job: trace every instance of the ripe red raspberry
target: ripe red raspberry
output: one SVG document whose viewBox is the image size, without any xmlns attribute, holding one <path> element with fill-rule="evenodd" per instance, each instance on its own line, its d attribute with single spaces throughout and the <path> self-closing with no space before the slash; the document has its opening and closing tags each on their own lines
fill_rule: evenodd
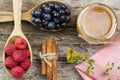
<svg viewBox="0 0 120 80">
<path fill-rule="evenodd" d="M 13 57 L 14 61 L 19 62 L 21 62 L 25 60 L 26 56 L 26 55 L 23 50 L 15 50 L 13 54 Z"/>
<path fill-rule="evenodd" d="M 7 57 L 5 60 L 5 64 L 8 68 L 12 68 L 16 66 L 17 64 L 13 59 L 11 56 Z"/>
<path fill-rule="evenodd" d="M 21 63 L 21 67 L 26 70 L 30 67 L 31 63 L 30 59 L 27 59 L 27 58 L 22 62 Z"/>
<path fill-rule="evenodd" d="M 5 49 L 5 53 L 8 55 L 12 55 L 15 50 L 16 50 L 16 46 L 12 44 L 10 44 L 6 46 Z"/>
<path fill-rule="evenodd" d="M 30 55 L 30 51 L 26 49 L 25 48 L 24 52 L 26 55 L 26 57 L 29 57 Z"/>
<path fill-rule="evenodd" d="M 25 72 L 24 72 L 23 68 L 19 67 L 21 66 L 17 66 L 13 68 L 12 67 L 11 71 L 10 71 L 13 76 L 13 77 L 17 78 L 17 79 L 22 77 L 23 76 Z"/>
<path fill-rule="evenodd" d="M 17 38 L 15 41 L 15 43 L 14 43 L 17 48 L 20 49 L 26 49 L 27 45 L 27 43 L 25 39 L 21 38 Z"/>
</svg>

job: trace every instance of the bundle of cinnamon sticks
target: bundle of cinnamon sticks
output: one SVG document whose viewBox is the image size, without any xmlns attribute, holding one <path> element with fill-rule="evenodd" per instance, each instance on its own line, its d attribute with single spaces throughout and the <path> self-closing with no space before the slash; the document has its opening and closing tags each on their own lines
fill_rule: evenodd
<svg viewBox="0 0 120 80">
<path fill-rule="evenodd" d="M 45 80 L 57 80 L 57 58 L 52 58 L 54 59 L 48 59 L 49 63 L 50 61 L 51 66 L 46 63 L 44 59 L 41 60 L 41 73 L 42 75 L 46 75 L 47 77 L 47 79 Z M 42 55 L 47 54 L 49 55 L 47 56 L 51 56 L 48 54 L 56 54 L 57 56 L 57 44 L 55 40 L 51 39 L 47 40 L 42 43 Z"/>
</svg>

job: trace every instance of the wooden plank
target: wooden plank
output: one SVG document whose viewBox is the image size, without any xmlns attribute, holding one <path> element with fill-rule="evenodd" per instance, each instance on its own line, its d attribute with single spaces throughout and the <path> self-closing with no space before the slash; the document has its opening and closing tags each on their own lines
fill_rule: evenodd
<svg viewBox="0 0 120 80">
<path fill-rule="evenodd" d="M 22 29 L 28 39 L 29 40 L 32 47 L 33 53 L 33 64 L 31 69 L 29 73 L 23 78 L 20 80 L 46 80 L 46 77 L 41 75 L 40 74 L 40 61 L 38 53 L 40 50 L 39 48 L 41 43 L 47 38 L 52 37 L 57 41 L 59 46 L 58 48 L 58 52 L 60 59 L 59 57 L 58 64 L 58 80 L 82 80 L 82 79 L 74 68 L 75 65 L 73 64 L 69 64 L 65 61 L 65 57 L 67 53 L 67 49 L 68 47 L 72 47 L 75 51 L 80 52 L 93 53 L 104 45 L 91 45 L 87 43 L 82 39 L 77 37 L 76 25 L 77 17 L 79 13 L 82 8 L 82 7 L 91 2 L 97 1 L 95 0 L 58 0 L 70 5 L 71 6 L 72 14 L 72 22 L 66 30 L 59 32 L 54 33 L 46 32 L 39 30 L 33 26 L 33 25 L 28 22 L 23 21 L 22 24 Z M 0 80 L 14 80 L 14 78 L 10 77 L 11 76 L 7 75 L 2 65 L 2 53 L 4 45 L 6 41 L 13 29 L 13 22 L 8 22 L 10 23 L 0 23 L 0 53 L 1 51 L 0 58 Z M 117 15 L 120 23 L 120 4 L 119 6 L 120 0 L 97 0 L 98 2 L 102 2 L 106 4 L 107 4 L 113 8 Z M 0 0 L 0 11 L 13 11 L 12 6 L 12 0 Z M 27 11 L 37 4 L 43 0 L 24 0 L 23 3 L 23 7 L 22 11 L 24 12 Z M 120 25 L 119 27 L 119 32 L 120 30 Z M 87 54 L 90 55 L 92 54 Z"/>
</svg>

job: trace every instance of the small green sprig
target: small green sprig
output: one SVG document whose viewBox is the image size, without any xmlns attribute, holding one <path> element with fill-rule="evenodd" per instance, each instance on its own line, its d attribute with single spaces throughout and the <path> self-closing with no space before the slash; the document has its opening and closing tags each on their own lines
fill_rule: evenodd
<svg viewBox="0 0 120 80">
<path fill-rule="evenodd" d="M 118 70 L 120 70 L 120 66 L 119 65 Z"/>
<path fill-rule="evenodd" d="M 108 62 L 106 66 L 106 70 L 104 71 L 104 75 L 109 75 L 110 69 L 111 71 L 114 66 L 114 63 L 112 63 Z"/>
<path fill-rule="evenodd" d="M 94 62 L 96 62 L 92 59 L 89 59 L 88 62 L 88 67 L 86 71 L 88 74 L 93 73 L 95 72 L 93 72 L 94 68 Z"/>
<path fill-rule="evenodd" d="M 108 78 L 108 80 L 113 80 L 110 78 Z"/>
</svg>

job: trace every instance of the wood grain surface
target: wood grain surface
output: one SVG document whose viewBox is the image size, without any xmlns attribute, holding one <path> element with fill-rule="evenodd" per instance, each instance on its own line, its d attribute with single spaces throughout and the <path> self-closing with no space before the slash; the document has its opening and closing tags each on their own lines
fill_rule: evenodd
<svg viewBox="0 0 120 80">
<path fill-rule="evenodd" d="M 118 17 L 120 24 L 120 4 L 119 6 L 120 0 L 58 0 L 70 5 L 71 6 L 72 14 L 72 22 L 67 29 L 63 31 L 53 33 L 47 32 L 46 32 L 39 30 L 33 26 L 33 25 L 28 22 L 26 22 L 22 21 L 22 29 L 30 43 L 33 51 L 33 63 L 30 71 L 26 76 L 19 80 L 46 80 L 46 77 L 41 75 L 40 72 L 40 61 L 39 54 L 38 54 L 41 50 L 40 46 L 42 42 L 46 39 L 50 38 L 54 38 L 57 41 L 58 45 L 58 52 L 59 56 L 58 67 L 58 80 L 83 80 L 81 77 L 74 68 L 74 66 L 77 64 L 68 64 L 66 61 L 65 57 L 67 53 L 67 48 L 70 47 L 71 47 L 76 51 L 80 53 L 86 53 L 87 55 L 91 55 L 97 50 L 104 46 L 105 45 L 91 45 L 84 41 L 83 39 L 79 38 L 76 29 L 76 23 L 77 17 L 79 13 L 82 8 L 82 7 L 91 2 L 101 2 L 106 4 L 112 7 L 116 13 Z M 10 23 L 0 23 L 0 80 L 15 80 L 15 79 L 6 74 L 6 73 L 3 67 L 2 62 L 2 54 L 3 48 L 7 39 L 11 33 L 13 29 L 13 22 L 8 22 Z M 23 0 L 23 5 L 22 10 L 23 12 L 27 11 L 33 7 L 37 4 L 43 0 Z M 0 0 L 0 12 L 3 11 L 13 11 L 12 6 L 12 0 Z M 119 31 L 120 31 L 120 27 L 118 26 Z"/>
</svg>

